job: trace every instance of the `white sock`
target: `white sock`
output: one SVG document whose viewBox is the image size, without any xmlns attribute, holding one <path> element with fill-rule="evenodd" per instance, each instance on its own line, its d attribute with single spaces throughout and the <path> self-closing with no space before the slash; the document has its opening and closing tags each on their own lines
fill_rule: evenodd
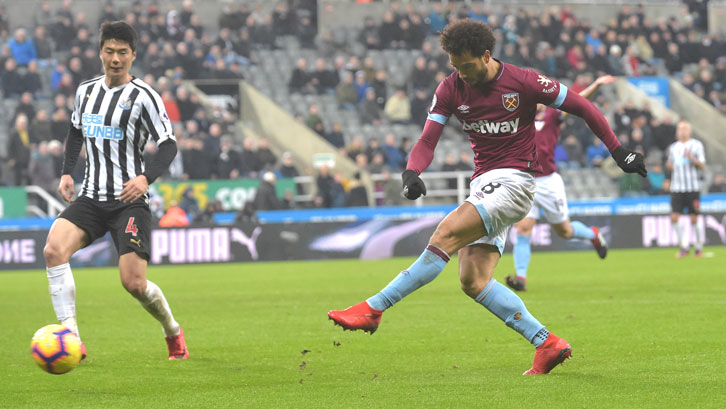
<svg viewBox="0 0 726 409">
<path fill-rule="evenodd" d="M 674 222 L 676 223 L 672 223 L 673 230 L 677 233 L 676 234 L 680 248 L 683 249 L 688 249 L 689 247 L 681 228 L 679 222 Z"/>
<path fill-rule="evenodd" d="M 72 272 L 69 264 L 65 263 L 57 266 L 46 268 L 49 285 L 49 290 L 52 304 L 58 320 L 74 332 L 80 337 L 76 320 L 75 301 L 75 284 Z"/>
<path fill-rule="evenodd" d="M 694 232 L 695 238 L 695 249 L 700 250 L 704 249 L 703 248 L 704 240 L 703 235 L 698 222 L 696 224 L 692 224 L 692 228 Z"/>
<path fill-rule="evenodd" d="M 160 288 L 154 283 L 147 280 L 147 288 L 142 299 L 139 300 L 142 306 L 155 318 L 162 324 L 164 332 L 167 337 L 171 336 L 178 335 L 180 331 L 180 326 L 174 319 L 169 306 Z"/>
</svg>

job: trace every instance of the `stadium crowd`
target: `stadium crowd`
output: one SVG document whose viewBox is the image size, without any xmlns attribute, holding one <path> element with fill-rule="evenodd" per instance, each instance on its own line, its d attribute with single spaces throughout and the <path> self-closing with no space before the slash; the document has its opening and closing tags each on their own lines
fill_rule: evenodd
<svg viewBox="0 0 726 409">
<path fill-rule="evenodd" d="M 192 0 L 185 0 L 181 8 L 160 9 L 157 2 L 135 1 L 125 8 L 106 1 L 98 21 L 89 22 L 84 12 L 72 12 L 72 1 L 66 0 L 56 8 L 46 0 L 35 13 L 33 27 L 17 27 L 0 7 L 0 87 L 3 97 L 3 117 L 7 124 L 7 158 L 12 175 L 0 175 L 0 180 L 12 185 L 37 184 L 54 193 L 62 162 L 62 152 L 76 87 L 81 81 L 102 74 L 96 43 L 97 27 L 104 21 L 123 19 L 135 27 L 139 35 L 135 72 L 159 91 L 174 126 L 180 150 L 166 177 L 173 180 L 259 178 L 274 185 L 274 178 L 316 174 L 317 195 L 312 205 L 323 207 L 366 204 L 357 178 L 345 179 L 333 169 L 296 169 L 288 152 L 277 157 L 266 140 L 252 141 L 235 128 L 236 115 L 230 110 L 206 108 L 181 82 L 188 79 L 242 79 L 255 60 L 256 51 L 279 49 L 279 39 L 294 36 L 303 49 L 316 50 L 317 60 L 298 59 L 287 84 L 290 94 L 333 95 L 342 110 L 357 112 L 361 124 L 422 124 L 435 87 L 450 71 L 447 57 L 429 37 L 453 20 L 468 17 L 489 23 L 498 37 L 494 56 L 506 62 L 532 68 L 568 83 L 575 92 L 583 89 L 599 75 L 668 75 L 680 79 L 684 85 L 725 114 L 726 41 L 705 31 L 707 18 L 699 2 L 685 2 L 683 15 L 651 20 L 640 6 L 622 5 L 616 19 L 597 27 L 576 16 L 567 5 L 538 13 L 522 9 L 469 7 L 462 3 L 429 3 L 425 9 L 393 2 L 380 20 L 367 16 L 362 27 L 349 36 L 345 27 L 317 32 L 315 0 L 280 0 L 269 13 L 245 4 L 226 3 L 214 27 L 202 26 Z M 600 96 L 594 100 L 610 118 L 615 132 L 626 147 L 645 153 L 651 168 L 647 181 L 620 175 L 610 159 L 607 151 L 579 120 L 567 119 L 555 155 L 560 168 L 600 167 L 620 182 L 622 195 L 661 194 L 667 191 L 668 175 L 664 170 L 665 152 L 675 135 L 673 118 L 655 119 L 648 106 L 636 107 L 629 101 L 612 104 Z M 378 139 L 346 134 L 336 118 L 324 118 L 319 106 L 313 102 L 299 119 L 352 159 L 363 170 L 385 176 L 375 190 L 392 192 L 400 187 L 394 174 L 402 170 L 416 134 L 402 139 L 387 133 Z M 404 82 L 389 77 L 389 67 L 378 65 L 371 56 L 373 50 L 420 50 Z M 449 153 L 440 170 L 471 170 L 470 155 Z M 276 208 L 295 206 L 294 199 L 263 205 Z M 397 204 L 399 194 L 390 194 L 376 204 Z M 723 174 L 714 178 L 715 189 L 723 189 Z M 82 159 L 73 179 L 82 180 Z M 154 145 L 149 143 L 144 156 L 154 156 Z"/>
</svg>

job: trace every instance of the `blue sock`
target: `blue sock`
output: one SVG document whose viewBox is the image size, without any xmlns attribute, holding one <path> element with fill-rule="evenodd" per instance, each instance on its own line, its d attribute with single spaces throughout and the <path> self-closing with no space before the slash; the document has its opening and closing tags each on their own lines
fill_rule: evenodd
<svg viewBox="0 0 726 409">
<path fill-rule="evenodd" d="M 526 278 L 527 274 L 528 266 L 530 262 L 531 249 L 530 244 L 530 236 L 517 234 L 517 239 L 513 247 L 514 264 L 516 275 L 521 277 Z"/>
<path fill-rule="evenodd" d="M 434 246 L 429 244 L 426 249 L 422 254 L 408 269 L 403 271 L 395 278 L 383 289 L 377 294 L 367 299 L 367 303 L 375 310 L 384 310 L 390 307 L 417 289 L 430 282 L 437 277 L 444 268 L 449 260 L 449 256 L 442 250 Z"/>
<path fill-rule="evenodd" d="M 573 238 L 591 240 L 595 238 L 595 233 L 588 227 L 579 221 L 572 221 L 571 225 L 573 229 Z"/>
<path fill-rule="evenodd" d="M 491 312 L 505 322 L 506 325 L 512 328 L 523 336 L 536 347 L 542 345 L 549 334 L 544 326 L 528 312 L 522 300 L 512 291 L 492 278 L 482 292 L 476 297 L 475 301 L 481 304 Z"/>
</svg>

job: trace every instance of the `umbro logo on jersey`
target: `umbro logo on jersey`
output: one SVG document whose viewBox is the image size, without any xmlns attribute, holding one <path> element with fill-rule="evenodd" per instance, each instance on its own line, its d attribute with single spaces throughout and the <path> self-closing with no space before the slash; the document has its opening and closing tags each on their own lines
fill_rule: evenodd
<svg viewBox="0 0 726 409">
<path fill-rule="evenodd" d="M 130 99 L 126 99 L 118 104 L 118 107 L 123 110 L 130 110 L 132 107 L 132 102 Z"/>
<path fill-rule="evenodd" d="M 626 164 L 628 164 L 632 163 L 635 159 L 636 155 L 634 153 L 630 153 L 625 159 Z"/>
<path fill-rule="evenodd" d="M 456 108 L 463 113 L 469 113 L 469 108 L 471 108 L 467 105 L 463 104 Z"/>
</svg>

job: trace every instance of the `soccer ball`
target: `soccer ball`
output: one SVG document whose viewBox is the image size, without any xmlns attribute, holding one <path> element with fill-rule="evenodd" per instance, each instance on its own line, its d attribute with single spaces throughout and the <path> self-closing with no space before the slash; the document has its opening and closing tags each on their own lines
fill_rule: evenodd
<svg viewBox="0 0 726 409">
<path fill-rule="evenodd" d="M 78 365 L 81 359 L 81 342 L 78 336 L 65 326 L 54 324 L 41 327 L 33 336 L 30 346 L 32 357 L 41 369 L 52 374 L 63 374 L 68 372 Z"/>
</svg>

